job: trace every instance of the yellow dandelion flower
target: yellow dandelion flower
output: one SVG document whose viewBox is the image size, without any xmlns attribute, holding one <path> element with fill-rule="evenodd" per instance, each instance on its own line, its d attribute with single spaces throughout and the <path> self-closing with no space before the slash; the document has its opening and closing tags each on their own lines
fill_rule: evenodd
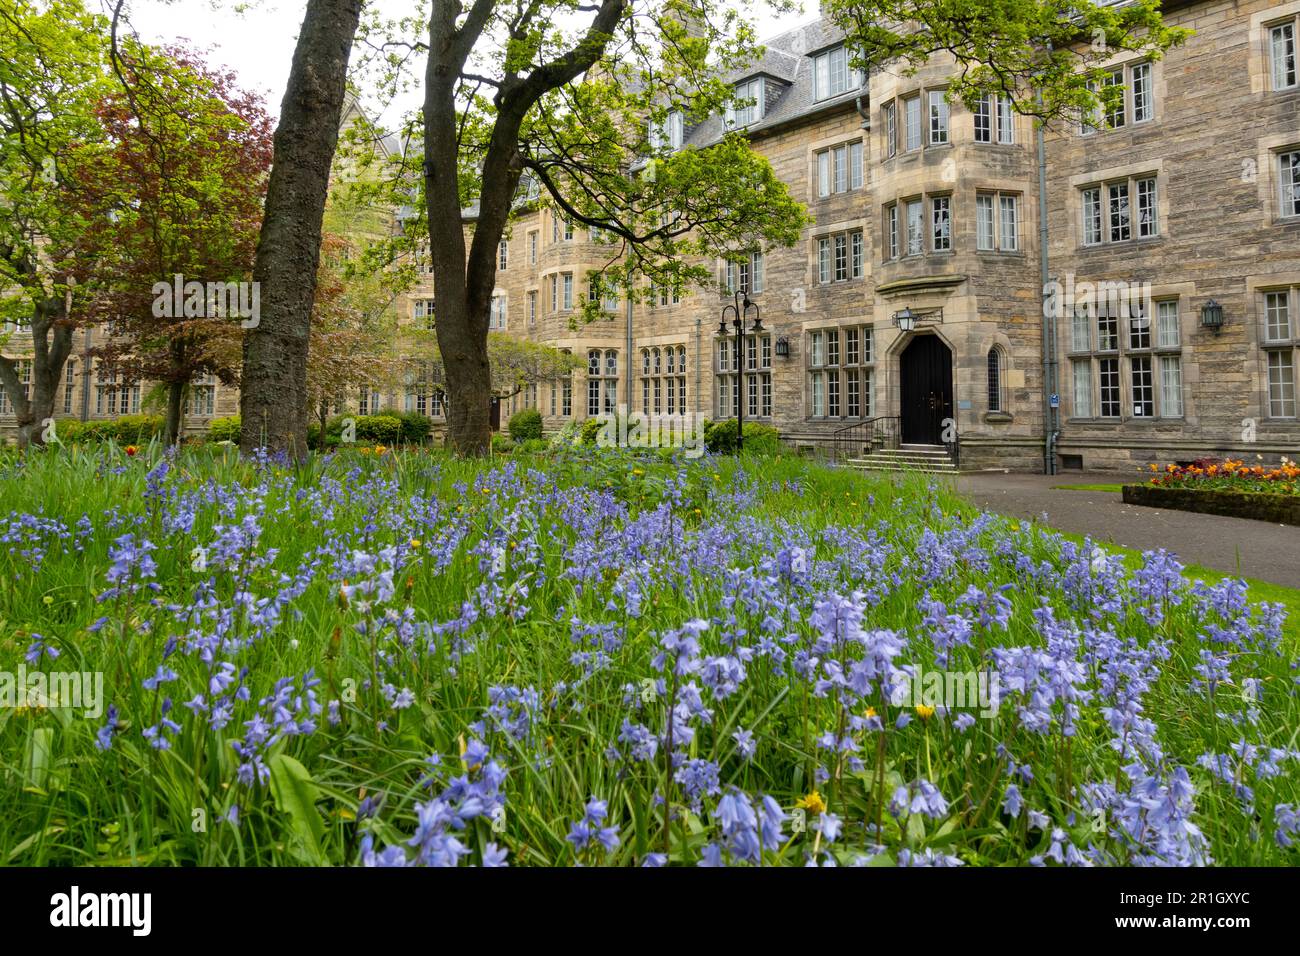
<svg viewBox="0 0 1300 956">
<path fill-rule="evenodd" d="M 422 543 L 419 539 L 413 538 L 409 541 L 410 547 L 414 549 L 420 548 Z"/>
<path fill-rule="evenodd" d="M 914 710 L 921 719 L 927 720 L 935 714 L 935 708 L 931 706 L 921 705 L 917 705 Z"/>
<path fill-rule="evenodd" d="M 814 814 L 820 814 L 826 811 L 826 803 L 818 791 L 815 790 L 810 793 L 796 802 L 796 807 L 807 810 Z"/>
</svg>

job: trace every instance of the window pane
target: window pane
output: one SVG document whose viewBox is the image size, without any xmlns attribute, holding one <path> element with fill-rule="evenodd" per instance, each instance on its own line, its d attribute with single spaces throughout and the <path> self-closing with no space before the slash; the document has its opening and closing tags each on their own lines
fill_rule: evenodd
<svg viewBox="0 0 1300 956">
<path fill-rule="evenodd" d="M 1001 391 L 1001 364 L 1000 353 L 996 347 L 987 352 L 987 394 L 989 411 L 1002 411 L 1003 407 Z"/>
<path fill-rule="evenodd" d="M 1300 216 L 1300 151 L 1283 154 L 1279 157 L 1279 175 L 1281 207 L 1280 211 L 1282 216 Z"/>
<path fill-rule="evenodd" d="M 1161 408 L 1163 417 L 1181 417 L 1183 413 L 1182 398 L 1181 367 L 1180 358 L 1176 356 L 1161 356 L 1160 360 L 1161 380 Z"/>
<path fill-rule="evenodd" d="M 1091 318 L 1086 307 L 1080 305 L 1072 316 L 1071 335 L 1071 350 L 1077 352 L 1085 352 L 1090 350 L 1090 332 Z"/>
<path fill-rule="evenodd" d="M 1269 413 L 1271 417 L 1293 418 L 1297 415 L 1294 360 L 1292 352 L 1288 350 L 1268 352 L 1268 373 Z"/>
<path fill-rule="evenodd" d="M 992 141 L 992 95 L 986 95 L 978 99 L 974 113 L 974 141 L 987 143 Z"/>
<path fill-rule="evenodd" d="M 1017 197 L 1011 196 L 1000 196 L 1001 217 L 1000 246 L 1001 252 L 1014 251 L 1018 249 L 1018 220 Z"/>
<path fill-rule="evenodd" d="M 1138 233 L 1140 237 L 1152 237 L 1158 235 L 1157 199 L 1156 180 L 1152 178 L 1137 180 Z"/>
<path fill-rule="evenodd" d="M 1276 26 L 1270 31 L 1272 72 L 1274 89 L 1287 89 L 1297 85 L 1297 65 L 1294 22 Z"/>
<path fill-rule="evenodd" d="M 1158 334 L 1157 341 L 1160 348 L 1177 347 L 1180 342 L 1180 336 L 1178 310 L 1178 304 L 1174 301 L 1163 301 L 1158 304 Z"/>
<path fill-rule="evenodd" d="M 1120 414 L 1119 363 L 1118 358 L 1104 358 L 1099 360 L 1099 377 L 1100 417 L 1118 418 Z"/>
<path fill-rule="evenodd" d="M 1083 240 L 1085 245 L 1099 244 L 1102 240 L 1102 215 L 1100 189 L 1093 188 L 1082 191 L 1082 200 Z"/>
<path fill-rule="evenodd" d="M 1015 137 L 1014 116 L 1011 101 L 1008 97 L 998 96 L 996 100 L 998 108 L 998 143 L 1010 145 L 1014 143 Z"/>
<path fill-rule="evenodd" d="M 1267 341 L 1288 341 L 1292 337 L 1289 308 L 1289 292 L 1282 291 L 1267 293 L 1265 299 L 1265 336 Z"/>
<path fill-rule="evenodd" d="M 950 197 L 936 197 L 932 202 L 932 242 L 934 251 L 949 251 L 951 246 Z"/>
<path fill-rule="evenodd" d="M 1073 394 L 1073 409 L 1075 417 L 1092 417 L 1091 360 L 1084 359 L 1072 362 Z"/>
<path fill-rule="evenodd" d="M 907 253 L 911 255 L 920 254 L 923 250 L 923 209 L 920 199 L 907 202 Z"/>
<path fill-rule="evenodd" d="M 1154 401 L 1151 360 L 1149 356 L 1131 357 L 1130 365 L 1132 400 L 1133 413 L 1134 417 L 1152 417 L 1154 413 Z"/>
<path fill-rule="evenodd" d="M 993 198 L 989 196 L 977 196 L 976 202 L 977 216 L 977 249 L 982 250 L 992 250 L 994 246 L 993 207 Z"/>
<path fill-rule="evenodd" d="M 921 144 L 921 101 L 919 96 L 914 96 L 905 100 L 906 148 L 912 150 L 920 148 Z"/>
<path fill-rule="evenodd" d="M 1151 64 L 1143 63 L 1133 67 L 1132 78 L 1133 119 L 1135 123 L 1143 122 L 1152 118 L 1151 77 Z"/>
<path fill-rule="evenodd" d="M 930 91 L 929 96 L 929 121 L 930 143 L 935 145 L 947 143 L 949 138 L 948 134 L 949 122 L 949 106 L 942 91 Z"/>
<path fill-rule="evenodd" d="M 1131 234 L 1128 183 L 1120 183 L 1109 186 L 1110 222 L 1110 241 L 1115 242 L 1128 240 Z"/>
<path fill-rule="evenodd" d="M 1116 102 L 1109 110 L 1106 117 L 1107 125 L 1111 128 L 1117 128 L 1125 126 L 1125 112 L 1124 97 L 1120 96 Z M 1124 79 L 1124 71 L 1122 69 L 1110 72 L 1103 83 L 1107 87 L 1122 86 Z"/>
</svg>

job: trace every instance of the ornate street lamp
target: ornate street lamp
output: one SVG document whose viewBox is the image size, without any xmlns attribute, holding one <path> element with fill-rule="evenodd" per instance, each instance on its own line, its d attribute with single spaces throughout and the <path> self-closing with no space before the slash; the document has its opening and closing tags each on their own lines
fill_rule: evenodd
<svg viewBox="0 0 1300 956">
<path fill-rule="evenodd" d="M 744 374 L 743 348 L 745 335 L 760 335 L 766 331 L 761 323 L 759 306 L 749 299 L 746 291 L 737 290 L 734 294 L 734 303 L 723 306 L 718 333 L 720 337 L 728 335 L 728 316 L 732 317 L 730 323 L 735 335 L 735 366 L 737 370 L 736 383 L 737 452 L 743 452 L 743 428 L 744 400 L 741 390 Z M 751 309 L 753 314 L 752 323 L 747 322 Z"/>
</svg>

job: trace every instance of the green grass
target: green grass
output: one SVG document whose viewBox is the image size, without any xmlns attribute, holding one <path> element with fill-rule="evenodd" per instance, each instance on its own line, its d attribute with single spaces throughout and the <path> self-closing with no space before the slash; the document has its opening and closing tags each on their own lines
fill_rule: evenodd
<svg viewBox="0 0 1300 956">
<path fill-rule="evenodd" d="M 455 835 L 473 863 L 502 848 L 514 865 L 636 864 L 665 849 L 670 862 L 695 864 L 710 844 L 725 843 L 717 801 L 735 791 L 808 816 L 763 853 L 763 864 L 799 865 L 811 858 L 890 865 L 910 854 L 949 854 L 970 865 L 1022 864 L 1051 850 L 1056 827 L 1077 847 L 1123 863 L 1148 853 L 1107 809 L 1098 819 L 1083 784 L 1130 787 L 1125 768 L 1144 764 L 1159 788 L 1185 767 L 1196 795 L 1177 809 L 1202 831 L 1217 863 L 1276 865 L 1300 862 L 1274 839 L 1276 805 L 1300 802 L 1294 760 L 1273 777 L 1234 757 L 1234 772 L 1255 791 L 1252 805 L 1197 762 L 1243 739 L 1258 747 L 1293 748 L 1300 717 L 1289 662 L 1299 644 L 1294 615 L 1274 642 L 1275 603 L 1300 611 L 1298 592 L 1254 582 L 1220 614 L 1207 590 L 1226 576 L 1188 568 L 1154 621 L 1135 584 L 1140 554 L 1108 547 L 1121 561 L 1107 567 L 1068 536 L 980 513 L 944 483 L 913 475 L 893 483 L 792 458 L 684 460 L 582 449 L 465 463 L 432 451 L 314 458 L 292 469 L 253 465 L 228 448 L 187 450 L 160 478 L 156 447 L 131 460 L 111 445 L 0 459 L 7 516 L 0 523 L 0 671 L 15 672 L 38 634 L 61 655 L 41 668 L 100 672 L 119 721 L 108 751 L 95 746 L 106 719 L 46 705 L 0 710 L 0 864 L 355 864 L 367 844 L 412 856 L 418 812 L 462 776 L 486 798 Z M 1042 730 L 1024 725 L 1022 696 L 1012 689 L 994 714 L 956 705 L 945 716 L 886 701 L 870 680 L 865 693 L 817 683 L 856 667 L 884 628 L 901 641 L 895 665 L 988 674 L 991 652 L 1052 646 L 1078 658 L 1080 686 L 1090 692 L 1067 735 L 1059 702 Z M 701 692 L 683 720 L 693 735 L 681 754 L 716 771 L 719 789 L 697 798 L 665 768 L 663 740 L 650 760 L 634 759 L 623 722 L 657 733 L 692 682 Z M 1104 654 L 1145 655 L 1117 686 L 1142 678 L 1141 706 L 1164 755 L 1158 760 L 1111 748 Z M 277 681 L 292 681 L 279 705 L 316 726 L 254 747 L 266 777 L 242 778 L 234 742 L 253 745 L 247 722 L 274 716 Z M 128 533 L 152 542 L 156 573 L 124 583 L 154 585 L 103 599 L 118 540 Z M 665 640 L 694 618 L 704 620 L 698 667 L 675 682 L 654 666 Z M 572 845 L 565 837 L 591 797 L 605 801 L 618 846 Z M 249 690 L 220 729 L 182 704 L 228 698 L 233 688 L 210 689 L 223 661 Z M 934 816 L 891 809 L 896 790 L 931 781 L 947 802 Z M 1049 818 L 1043 830 L 1004 809 L 1008 760 L 1033 772 L 1017 781 L 1025 805 Z M 1195 684 L 1203 650 L 1224 656 L 1226 673 L 1213 697 Z M 942 665 L 935 634 L 961 614 L 970 631 Z M 159 725 L 166 698 L 178 729 L 162 728 L 168 748 L 152 749 L 142 731 Z M 825 629 L 817 615 L 844 599 L 847 630 Z M 815 832 L 821 803 L 843 826 L 834 842 Z M 235 543 L 228 529 L 251 517 L 259 530 L 249 543 Z M 826 734 L 857 748 L 839 756 L 818 745 Z M 303 679 L 311 671 L 322 712 L 313 716 Z M 1211 625 L 1236 634 L 1232 647 L 1207 641 Z M 163 664 L 176 674 L 154 690 L 143 686 Z M 818 659 L 810 678 L 793 665 L 800 652 Z M 1006 626 L 979 617 L 1008 601 Z M 752 733 L 755 751 L 746 759 L 734 734 Z M 461 759 L 477 738 L 492 758 Z M 1045 604 L 1061 627 L 1035 619 Z M 217 635 L 211 663 L 202 648 Z"/>
</svg>

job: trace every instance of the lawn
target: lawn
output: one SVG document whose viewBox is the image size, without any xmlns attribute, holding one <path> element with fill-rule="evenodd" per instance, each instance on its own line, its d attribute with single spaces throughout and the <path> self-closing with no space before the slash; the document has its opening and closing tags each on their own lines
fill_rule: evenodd
<svg viewBox="0 0 1300 956">
<path fill-rule="evenodd" d="M 471 865 L 887 865 L 1300 864 L 1295 630 L 1280 602 L 1296 609 L 1295 593 L 1181 568 L 1169 555 L 1121 553 L 976 511 L 941 484 L 917 475 L 894 484 L 793 459 L 679 459 L 584 448 L 470 464 L 432 452 L 340 453 L 291 468 L 239 460 L 232 448 L 127 454 L 111 445 L 0 459 L 0 676 L 86 672 L 103 680 L 101 700 L 31 699 L 0 711 L 0 864 Z"/>
</svg>

